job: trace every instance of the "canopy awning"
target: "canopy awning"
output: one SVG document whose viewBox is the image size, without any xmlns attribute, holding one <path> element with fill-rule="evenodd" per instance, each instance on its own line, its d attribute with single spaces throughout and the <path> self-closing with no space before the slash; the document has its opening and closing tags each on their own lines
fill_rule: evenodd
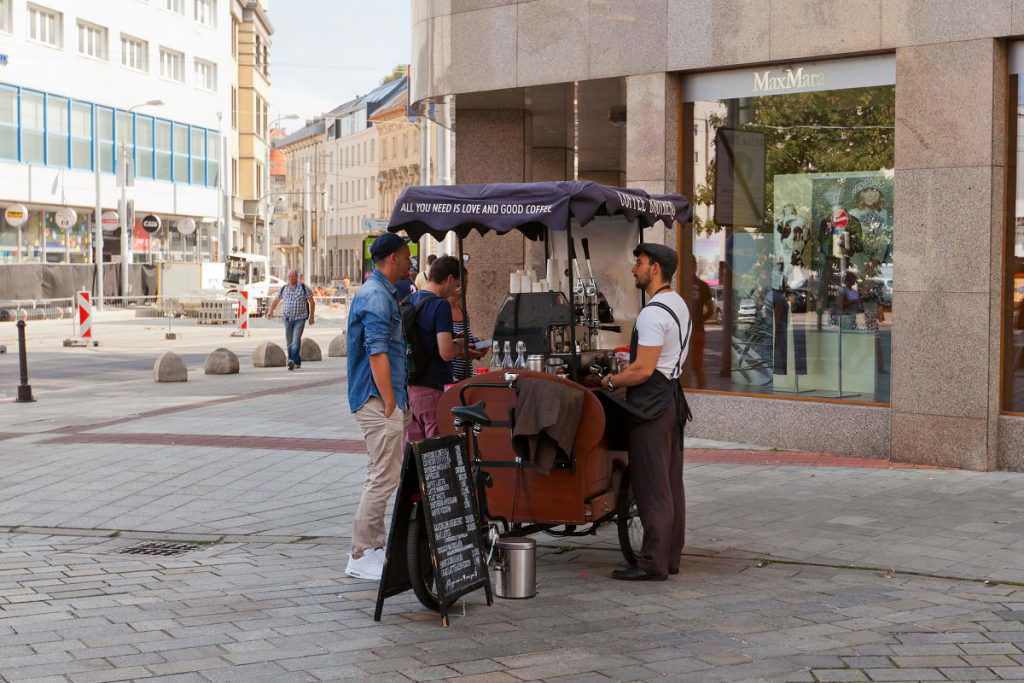
<svg viewBox="0 0 1024 683">
<path fill-rule="evenodd" d="M 398 198 L 387 228 L 391 232 L 405 231 L 413 240 L 428 234 L 440 239 L 450 231 L 464 238 L 470 231 L 506 233 L 516 229 L 531 239 L 537 239 L 548 230 L 565 230 L 571 217 L 582 227 L 598 215 L 621 215 L 631 222 L 638 221 L 642 229 L 660 221 L 670 228 L 674 222 L 685 223 L 691 221 L 692 211 L 689 201 L 681 195 L 650 195 L 643 190 L 616 188 L 585 181 L 555 181 L 547 182 L 408 187 Z"/>
</svg>

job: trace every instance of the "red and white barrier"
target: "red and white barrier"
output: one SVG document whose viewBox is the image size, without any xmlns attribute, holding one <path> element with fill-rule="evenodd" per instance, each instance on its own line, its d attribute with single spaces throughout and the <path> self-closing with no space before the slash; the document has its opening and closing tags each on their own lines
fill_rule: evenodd
<svg viewBox="0 0 1024 683">
<path fill-rule="evenodd" d="M 237 324 L 236 329 L 232 332 L 232 336 L 247 337 L 249 333 L 249 303 L 248 292 L 245 290 L 239 290 L 235 293 L 239 298 L 237 313 Z"/>
<path fill-rule="evenodd" d="M 75 294 L 75 300 L 77 327 L 77 337 L 84 340 L 92 340 L 93 311 L 90 296 L 90 292 L 83 290 Z"/>
</svg>

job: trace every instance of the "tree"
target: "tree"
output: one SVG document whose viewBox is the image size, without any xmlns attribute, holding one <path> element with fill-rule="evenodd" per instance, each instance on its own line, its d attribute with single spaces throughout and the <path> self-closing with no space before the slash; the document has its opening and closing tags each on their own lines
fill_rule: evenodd
<svg viewBox="0 0 1024 683">
<path fill-rule="evenodd" d="M 408 74 L 408 64 L 401 64 L 395 66 L 390 74 L 381 80 L 381 85 L 394 81 Z"/>
</svg>

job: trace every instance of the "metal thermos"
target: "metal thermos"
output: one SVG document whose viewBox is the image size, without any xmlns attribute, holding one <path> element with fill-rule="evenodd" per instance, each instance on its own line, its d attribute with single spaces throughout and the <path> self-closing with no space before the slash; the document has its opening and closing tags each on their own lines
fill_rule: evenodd
<svg viewBox="0 0 1024 683">
<path fill-rule="evenodd" d="M 536 372 L 544 372 L 545 368 L 544 362 L 546 358 L 541 354 L 530 354 L 527 358 L 527 369 Z"/>
<path fill-rule="evenodd" d="M 522 599 L 531 598 L 536 595 L 536 542 L 533 538 L 508 536 L 501 538 L 497 541 L 491 567 L 491 577 L 495 595 L 501 598 L 512 599 Z"/>
</svg>

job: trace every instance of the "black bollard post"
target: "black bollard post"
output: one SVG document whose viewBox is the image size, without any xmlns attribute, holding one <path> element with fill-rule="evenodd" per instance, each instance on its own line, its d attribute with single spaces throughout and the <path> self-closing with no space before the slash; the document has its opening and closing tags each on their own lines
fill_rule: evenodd
<svg viewBox="0 0 1024 683">
<path fill-rule="evenodd" d="M 16 402 L 34 402 L 31 387 L 28 383 L 27 358 L 25 331 L 26 323 L 24 320 L 17 321 L 19 349 L 20 383 L 18 387 Z"/>
</svg>

